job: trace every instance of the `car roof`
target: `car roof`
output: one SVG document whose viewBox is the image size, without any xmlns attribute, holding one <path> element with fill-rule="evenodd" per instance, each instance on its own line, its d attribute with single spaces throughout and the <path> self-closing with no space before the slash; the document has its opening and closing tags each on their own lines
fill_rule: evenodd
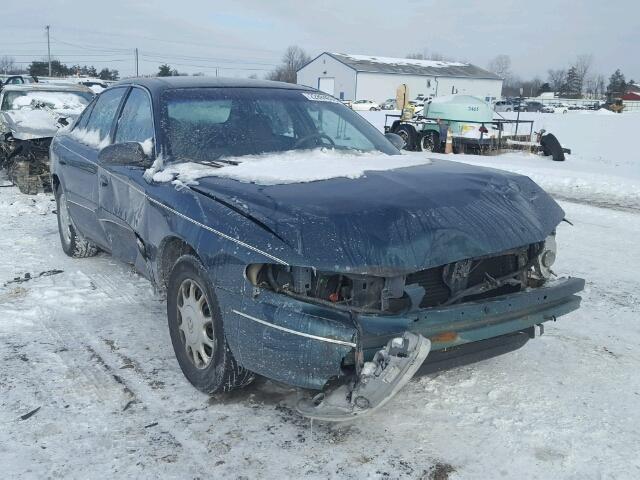
<svg viewBox="0 0 640 480">
<path fill-rule="evenodd" d="M 54 91 L 58 92 L 62 91 L 79 92 L 90 92 L 92 91 L 83 85 L 71 84 L 58 84 L 36 83 L 31 83 L 27 84 L 12 84 L 4 85 L 2 91 Z"/>
<path fill-rule="evenodd" d="M 230 88 L 234 87 L 247 88 L 267 88 L 286 89 L 314 91 L 312 88 L 300 85 L 266 80 L 248 79 L 217 77 L 197 76 L 193 77 L 183 76 L 177 76 L 175 77 L 165 77 L 133 78 L 121 80 L 110 86 L 111 88 L 119 86 L 137 85 L 145 87 L 153 93 L 158 94 L 165 90 L 180 88 L 202 88 L 213 87 Z"/>
</svg>

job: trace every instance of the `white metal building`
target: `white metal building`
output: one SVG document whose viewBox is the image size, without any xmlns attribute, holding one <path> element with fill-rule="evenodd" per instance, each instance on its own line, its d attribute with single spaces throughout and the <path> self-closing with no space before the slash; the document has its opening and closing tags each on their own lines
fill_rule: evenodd
<svg viewBox="0 0 640 480">
<path fill-rule="evenodd" d="M 410 98 L 414 98 L 419 94 L 432 97 L 455 94 L 472 95 L 490 101 L 500 98 L 503 80 L 499 76 L 471 64 L 466 63 L 367 56 L 324 52 L 297 71 L 297 83 L 319 89 L 340 99 L 349 100 L 367 99 L 379 102 L 395 97 L 396 88 L 403 83 L 408 85 Z"/>
</svg>

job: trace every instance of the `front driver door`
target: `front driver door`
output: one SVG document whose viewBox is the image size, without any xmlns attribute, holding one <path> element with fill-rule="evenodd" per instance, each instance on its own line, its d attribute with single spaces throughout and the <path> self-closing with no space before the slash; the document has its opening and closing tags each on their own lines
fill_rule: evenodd
<svg viewBox="0 0 640 480">
<path fill-rule="evenodd" d="M 135 265 L 138 270 L 145 274 L 146 267 L 141 244 L 147 205 L 145 190 L 146 183 L 143 179 L 144 168 L 135 166 L 100 165 L 99 164 L 99 218 L 106 233 L 112 254 L 121 260 Z M 153 154 L 155 138 L 151 102 L 149 93 L 141 87 L 133 87 L 129 92 L 115 126 L 114 143 L 138 142 L 142 144 L 151 161 Z"/>
</svg>

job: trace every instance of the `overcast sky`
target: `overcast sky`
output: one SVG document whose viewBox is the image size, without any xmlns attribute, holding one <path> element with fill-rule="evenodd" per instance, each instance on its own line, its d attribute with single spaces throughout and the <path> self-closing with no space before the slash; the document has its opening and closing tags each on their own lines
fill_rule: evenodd
<svg viewBox="0 0 640 480">
<path fill-rule="evenodd" d="M 366 1 L 322 0 L 316 2 L 265 0 L 225 1 L 185 0 L 134 1 L 112 0 L 74 2 L 69 0 L 4 1 L 0 15 L 0 56 L 10 55 L 23 62 L 46 55 L 45 24 L 51 24 L 52 54 L 65 63 L 84 63 L 117 68 L 124 76 L 134 73 L 133 48 L 139 47 L 141 74 L 154 74 L 161 63 L 168 63 L 181 72 L 201 72 L 231 76 L 263 75 L 278 62 L 284 49 L 291 44 L 301 45 L 312 57 L 324 51 L 404 57 L 409 52 L 435 52 L 486 67 L 489 60 L 499 54 L 510 55 L 514 73 L 526 78 L 537 75 L 545 79 L 548 68 L 564 68 L 580 54 L 593 54 L 593 70 L 608 77 L 616 68 L 621 68 L 626 77 L 640 80 L 640 0 L 603 0 L 471 1 L 370 0 Z"/>
</svg>

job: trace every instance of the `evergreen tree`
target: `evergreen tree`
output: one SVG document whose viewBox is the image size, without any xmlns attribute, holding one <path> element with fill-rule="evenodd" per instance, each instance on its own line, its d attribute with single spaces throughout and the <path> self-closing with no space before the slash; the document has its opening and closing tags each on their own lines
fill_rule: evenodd
<svg viewBox="0 0 640 480">
<path fill-rule="evenodd" d="M 104 68 L 99 72 L 98 77 L 103 80 L 118 80 L 119 76 L 119 74 L 118 70 L 111 70 L 108 68 Z"/>
<path fill-rule="evenodd" d="M 159 70 L 157 74 L 158 77 L 165 77 L 172 76 L 173 72 L 171 68 L 168 64 L 164 64 L 159 66 Z"/>
<path fill-rule="evenodd" d="M 609 95 L 618 96 L 623 95 L 626 91 L 627 86 L 624 76 L 618 68 L 611 76 L 609 80 L 609 84 L 607 88 L 607 92 Z"/>
<path fill-rule="evenodd" d="M 572 66 L 567 72 L 566 79 L 563 90 L 563 96 L 566 96 L 570 98 L 580 98 L 582 90 L 582 81 L 576 67 Z"/>
</svg>

